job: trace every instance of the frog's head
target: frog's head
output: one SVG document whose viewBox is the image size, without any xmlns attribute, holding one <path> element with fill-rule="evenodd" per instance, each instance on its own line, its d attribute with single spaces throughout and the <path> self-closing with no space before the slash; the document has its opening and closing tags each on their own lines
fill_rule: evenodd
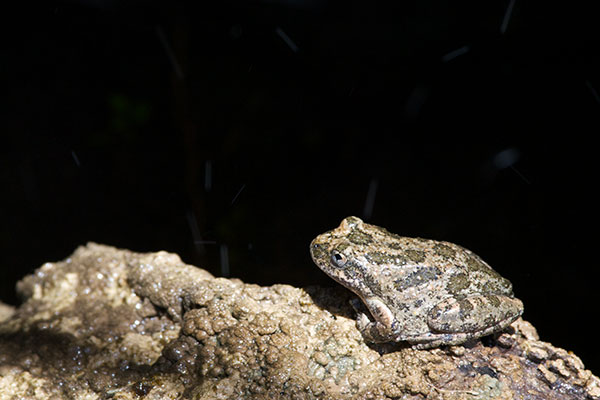
<svg viewBox="0 0 600 400">
<path fill-rule="evenodd" d="M 360 260 L 365 257 L 362 249 L 371 239 L 367 233 L 360 229 L 363 225 L 363 221 L 356 217 L 351 216 L 344 219 L 338 228 L 324 233 L 318 236 L 311 242 L 310 249 L 311 256 L 316 265 L 328 275 L 339 283 L 361 296 L 365 295 L 368 290 L 365 285 L 365 272 L 364 263 Z"/>
</svg>

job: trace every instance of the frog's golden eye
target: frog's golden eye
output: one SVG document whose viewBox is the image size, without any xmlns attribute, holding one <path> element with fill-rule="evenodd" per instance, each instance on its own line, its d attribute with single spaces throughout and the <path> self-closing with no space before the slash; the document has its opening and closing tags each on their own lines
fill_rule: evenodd
<svg viewBox="0 0 600 400">
<path fill-rule="evenodd" d="M 333 252 L 331 258 L 331 262 L 333 266 L 340 268 L 344 266 L 346 264 L 347 260 L 346 256 L 344 254 L 337 252 Z"/>
</svg>

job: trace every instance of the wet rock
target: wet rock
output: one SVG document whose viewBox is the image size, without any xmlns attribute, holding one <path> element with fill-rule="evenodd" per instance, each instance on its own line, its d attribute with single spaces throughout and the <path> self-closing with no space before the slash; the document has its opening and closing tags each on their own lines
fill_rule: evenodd
<svg viewBox="0 0 600 400">
<path fill-rule="evenodd" d="M 504 333 L 463 346 L 418 350 L 392 344 L 366 345 L 356 328 L 348 301 L 350 294 L 342 288 L 326 289 L 313 287 L 301 289 L 285 285 L 262 287 L 231 279 L 216 278 L 204 270 L 183 263 L 178 256 L 164 252 L 141 254 L 90 243 L 62 262 L 45 264 L 17 285 L 24 302 L 19 308 L 0 307 L 0 398 L 51 399 L 197 399 L 345 399 L 428 398 L 451 399 L 476 398 L 600 399 L 600 380 L 585 369 L 578 356 L 539 340 L 535 329 L 526 321 L 518 320 Z"/>
</svg>

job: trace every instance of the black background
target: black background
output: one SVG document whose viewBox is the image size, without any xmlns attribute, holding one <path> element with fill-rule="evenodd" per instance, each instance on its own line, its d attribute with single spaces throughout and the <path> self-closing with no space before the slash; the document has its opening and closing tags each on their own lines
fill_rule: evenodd
<svg viewBox="0 0 600 400">
<path fill-rule="evenodd" d="M 13 284 L 45 262 L 64 259 L 79 245 L 92 241 L 140 251 L 168 250 L 213 273 L 260 284 L 335 285 L 311 262 L 307 246 L 315 235 L 337 226 L 346 215 L 356 215 L 399 234 L 453 241 L 475 251 L 512 282 L 525 307 L 524 317 L 535 325 L 543 340 L 573 351 L 597 374 L 600 361 L 595 353 L 598 317 L 597 204 L 597 139 L 600 123 L 598 28 L 593 11 L 571 5 L 515 1 L 508 19 L 511 1 L 457 2 L 412 0 L 393 3 L 296 1 L 190 3 L 178 2 L 108 2 L 100 1 L 49 3 L 3 14 L 15 24 L 5 24 L 2 64 L 3 85 L 0 218 L 2 302 L 18 304 Z M 230 271 L 221 269 L 225 253 Z"/>
</svg>

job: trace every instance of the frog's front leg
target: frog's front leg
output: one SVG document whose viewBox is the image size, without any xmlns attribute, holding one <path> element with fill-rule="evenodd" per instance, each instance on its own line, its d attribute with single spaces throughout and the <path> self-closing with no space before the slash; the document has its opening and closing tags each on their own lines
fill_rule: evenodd
<svg viewBox="0 0 600 400">
<path fill-rule="evenodd" d="M 502 295 L 474 295 L 462 299 L 450 298 L 442 301 L 432 308 L 428 315 L 427 322 L 433 332 L 456 334 L 466 334 L 472 337 L 481 337 L 502 330 L 520 316 L 523 311 L 523 304 L 519 299 Z"/>
<path fill-rule="evenodd" d="M 392 340 L 398 330 L 398 323 L 391 311 L 382 300 L 376 297 L 367 298 L 362 301 L 357 298 L 351 299 L 351 304 L 357 313 L 357 319 L 356 324 L 357 328 L 362 334 L 366 341 L 375 343 L 386 342 Z M 368 317 L 372 314 L 372 318 Z"/>
</svg>

